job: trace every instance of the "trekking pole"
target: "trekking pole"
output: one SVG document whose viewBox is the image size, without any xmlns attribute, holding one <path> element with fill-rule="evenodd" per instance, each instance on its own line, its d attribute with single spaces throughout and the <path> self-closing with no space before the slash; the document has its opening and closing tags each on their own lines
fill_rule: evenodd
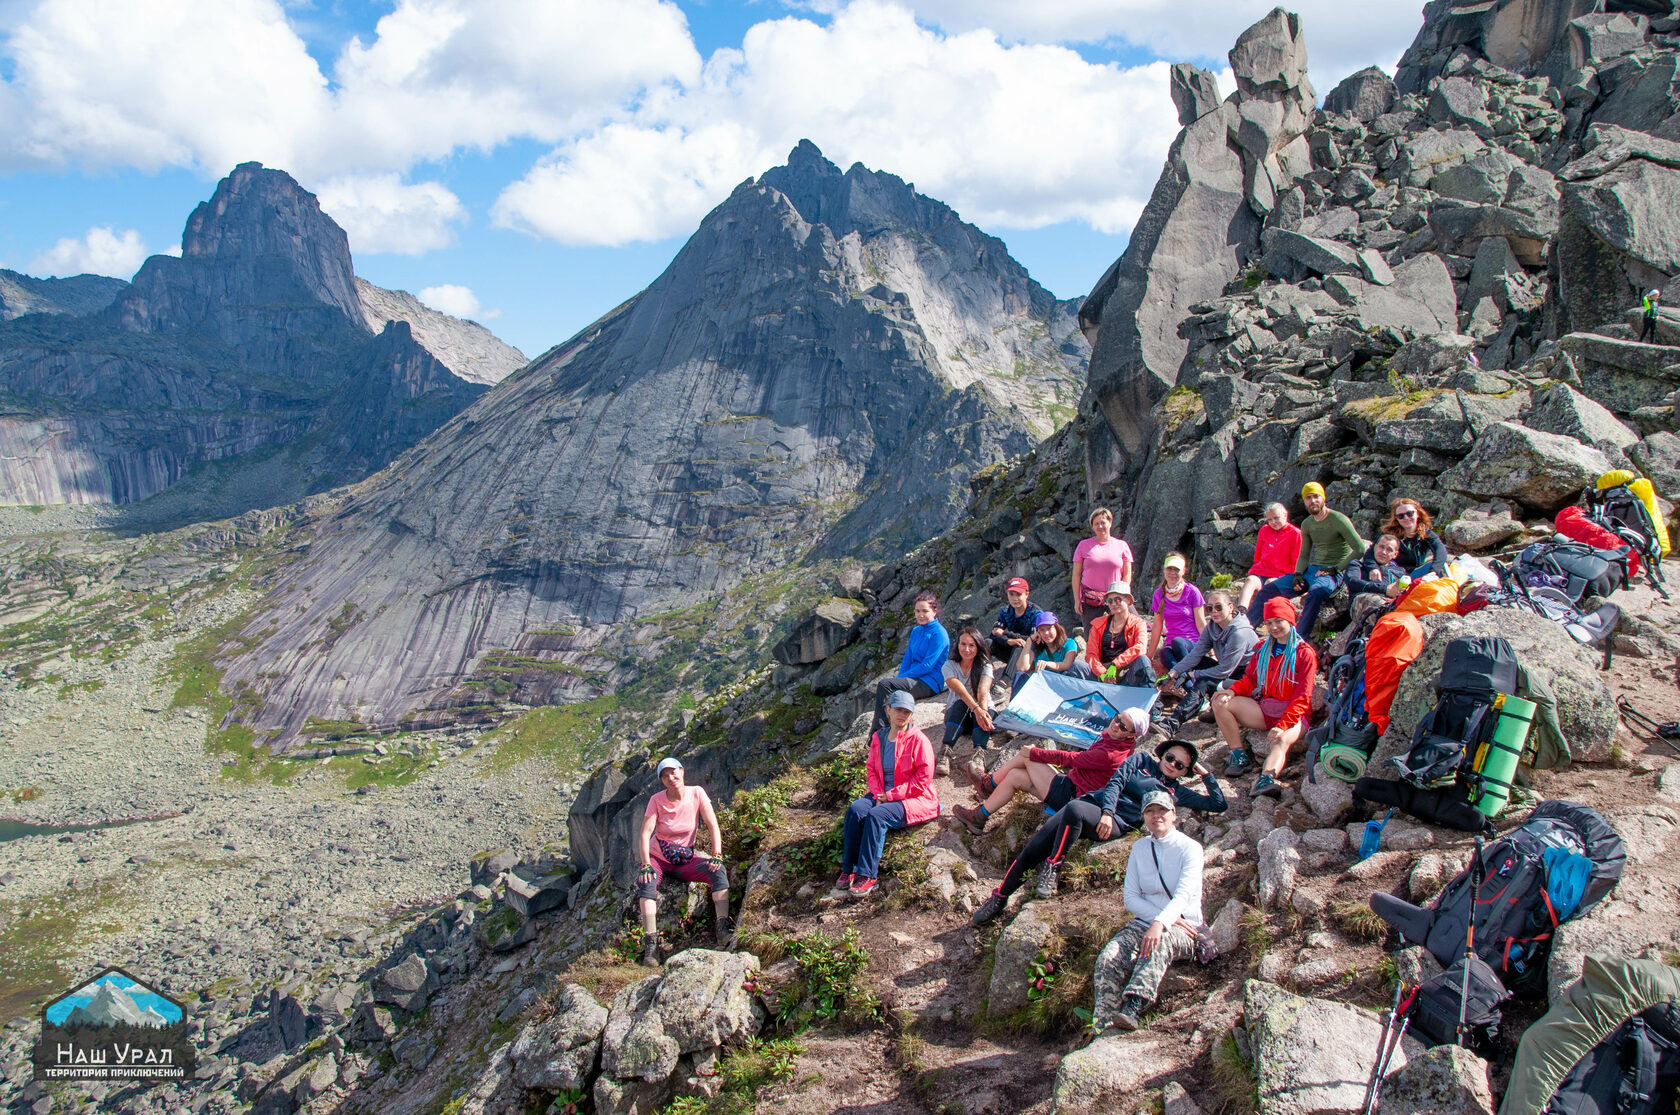
<svg viewBox="0 0 1680 1115">
<path fill-rule="evenodd" d="M 1375 1112 L 1378 1099 L 1395 1051 L 1400 1047 L 1410 1020 L 1410 1010 L 1420 988 L 1414 987 L 1400 1007 L 1402 1015 L 1398 1029 L 1392 1039 L 1379 1072 L 1370 1102 L 1370 1109 L 1361 1115 L 1371 1115 Z"/>
<path fill-rule="evenodd" d="M 1478 835 L 1475 839 L 1473 858 L 1471 864 L 1472 900 L 1466 934 L 1466 948 L 1461 986 L 1461 1000 L 1456 1035 L 1458 1046 L 1467 1046 L 1468 1033 L 1467 1018 L 1470 968 L 1474 955 L 1474 927 L 1479 899 L 1479 892 L 1485 877 L 1483 862 L 1483 839 Z"/>
<path fill-rule="evenodd" d="M 1659 723 L 1635 708 L 1626 697 L 1622 696 L 1617 698 L 1617 706 L 1620 713 L 1639 728 L 1680 754 L 1680 745 L 1675 742 L 1676 738 L 1680 738 L 1680 722 L 1669 722 Z"/>
<path fill-rule="evenodd" d="M 1404 988 L 1404 982 L 1396 978 L 1393 999 L 1389 1012 L 1385 1015 L 1382 1033 L 1377 1048 L 1367 1085 L 1361 1110 L 1361 1115 L 1371 1115 L 1377 1083 L 1386 1047 L 1397 1017 Z"/>
</svg>

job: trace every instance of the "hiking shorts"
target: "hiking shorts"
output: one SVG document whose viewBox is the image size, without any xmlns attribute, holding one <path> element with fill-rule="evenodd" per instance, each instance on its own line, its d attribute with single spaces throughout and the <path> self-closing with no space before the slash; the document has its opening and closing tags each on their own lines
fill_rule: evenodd
<svg viewBox="0 0 1680 1115">
<path fill-rule="evenodd" d="M 658 900 L 658 887 L 666 873 L 686 882 L 708 883 L 714 892 L 728 889 L 727 869 L 720 860 L 696 857 L 679 866 L 668 863 L 656 854 L 651 856 L 649 861 L 654 873 L 653 879 L 638 884 L 636 895 L 638 899 Z"/>
<path fill-rule="evenodd" d="M 1064 774 L 1058 774 L 1053 777 L 1044 802 L 1046 813 L 1053 813 L 1058 811 L 1077 796 L 1076 789 L 1070 777 Z"/>
</svg>

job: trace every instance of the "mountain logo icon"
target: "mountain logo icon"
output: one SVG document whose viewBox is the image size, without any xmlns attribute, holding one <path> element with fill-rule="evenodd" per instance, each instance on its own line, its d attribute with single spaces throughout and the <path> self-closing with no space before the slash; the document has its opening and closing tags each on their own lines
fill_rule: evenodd
<svg viewBox="0 0 1680 1115">
<path fill-rule="evenodd" d="M 185 1006 L 180 1002 L 118 968 L 107 968 L 75 989 L 52 1000 L 43 1008 L 41 1037 L 36 1046 L 34 1060 L 37 1079 L 128 1080 L 181 1080 L 192 1076 L 195 1050 L 187 1032 Z"/>
</svg>

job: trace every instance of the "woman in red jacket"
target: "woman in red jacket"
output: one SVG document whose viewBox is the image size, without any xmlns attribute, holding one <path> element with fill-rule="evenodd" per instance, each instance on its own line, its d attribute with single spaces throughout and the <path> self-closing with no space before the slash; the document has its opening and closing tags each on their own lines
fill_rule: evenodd
<svg viewBox="0 0 1680 1115">
<path fill-rule="evenodd" d="M 1234 777 L 1252 765 L 1254 756 L 1243 746 L 1242 729 L 1265 729 L 1270 747 L 1250 796 L 1280 797 L 1283 789 L 1277 778 L 1286 764 L 1289 748 L 1302 740 L 1307 724 L 1317 667 L 1316 655 L 1311 644 L 1296 634 L 1296 610 L 1284 597 L 1269 599 L 1264 608 L 1265 639 L 1250 660 L 1244 676 L 1230 689 L 1217 692 L 1211 702 L 1218 727 L 1228 745 L 1228 773 Z"/>
<path fill-rule="evenodd" d="M 1150 729 L 1150 718 L 1143 709 L 1129 708 L 1116 715 L 1099 738 L 1085 751 L 1066 751 L 1028 746 L 992 773 L 979 777 L 963 768 L 977 796 L 985 799 L 978 807 L 953 806 L 953 815 L 974 833 L 982 833 L 992 812 L 1008 803 L 1019 790 L 1042 800 L 1050 811 L 1058 810 L 1076 797 L 1101 789 Z M 1067 774 L 1056 773 L 1056 767 L 1067 768 Z"/>
<path fill-rule="evenodd" d="M 869 794 L 853 802 L 844 816 L 841 867 L 834 887 L 861 898 L 876 889 L 879 864 L 887 832 L 937 818 L 941 808 L 934 783 L 934 757 L 931 742 L 912 722 L 915 698 L 905 690 L 892 690 L 887 697 L 887 727 L 871 733 L 865 771 Z"/>
</svg>

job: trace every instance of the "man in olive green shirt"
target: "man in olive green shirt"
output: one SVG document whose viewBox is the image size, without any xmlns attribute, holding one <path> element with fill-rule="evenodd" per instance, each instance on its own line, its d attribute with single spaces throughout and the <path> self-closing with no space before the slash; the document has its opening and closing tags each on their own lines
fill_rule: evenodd
<svg viewBox="0 0 1680 1115">
<path fill-rule="evenodd" d="M 1268 599 L 1305 593 L 1297 624 L 1297 631 L 1302 638 L 1310 637 L 1322 605 L 1341 585 L 1346 566 L 1365 551 L 1367 544 L 1345 514 L 1327 508 L 1323 486 L 1316 482 L 1309 482 L 1302 489 L 1302 499 L 1308 513 L 1300 524 L 1303 540 L 1294 576 L 1275 578 L 1251 600 L 1250 613 L 1263 608 Z"/>
</svg>

